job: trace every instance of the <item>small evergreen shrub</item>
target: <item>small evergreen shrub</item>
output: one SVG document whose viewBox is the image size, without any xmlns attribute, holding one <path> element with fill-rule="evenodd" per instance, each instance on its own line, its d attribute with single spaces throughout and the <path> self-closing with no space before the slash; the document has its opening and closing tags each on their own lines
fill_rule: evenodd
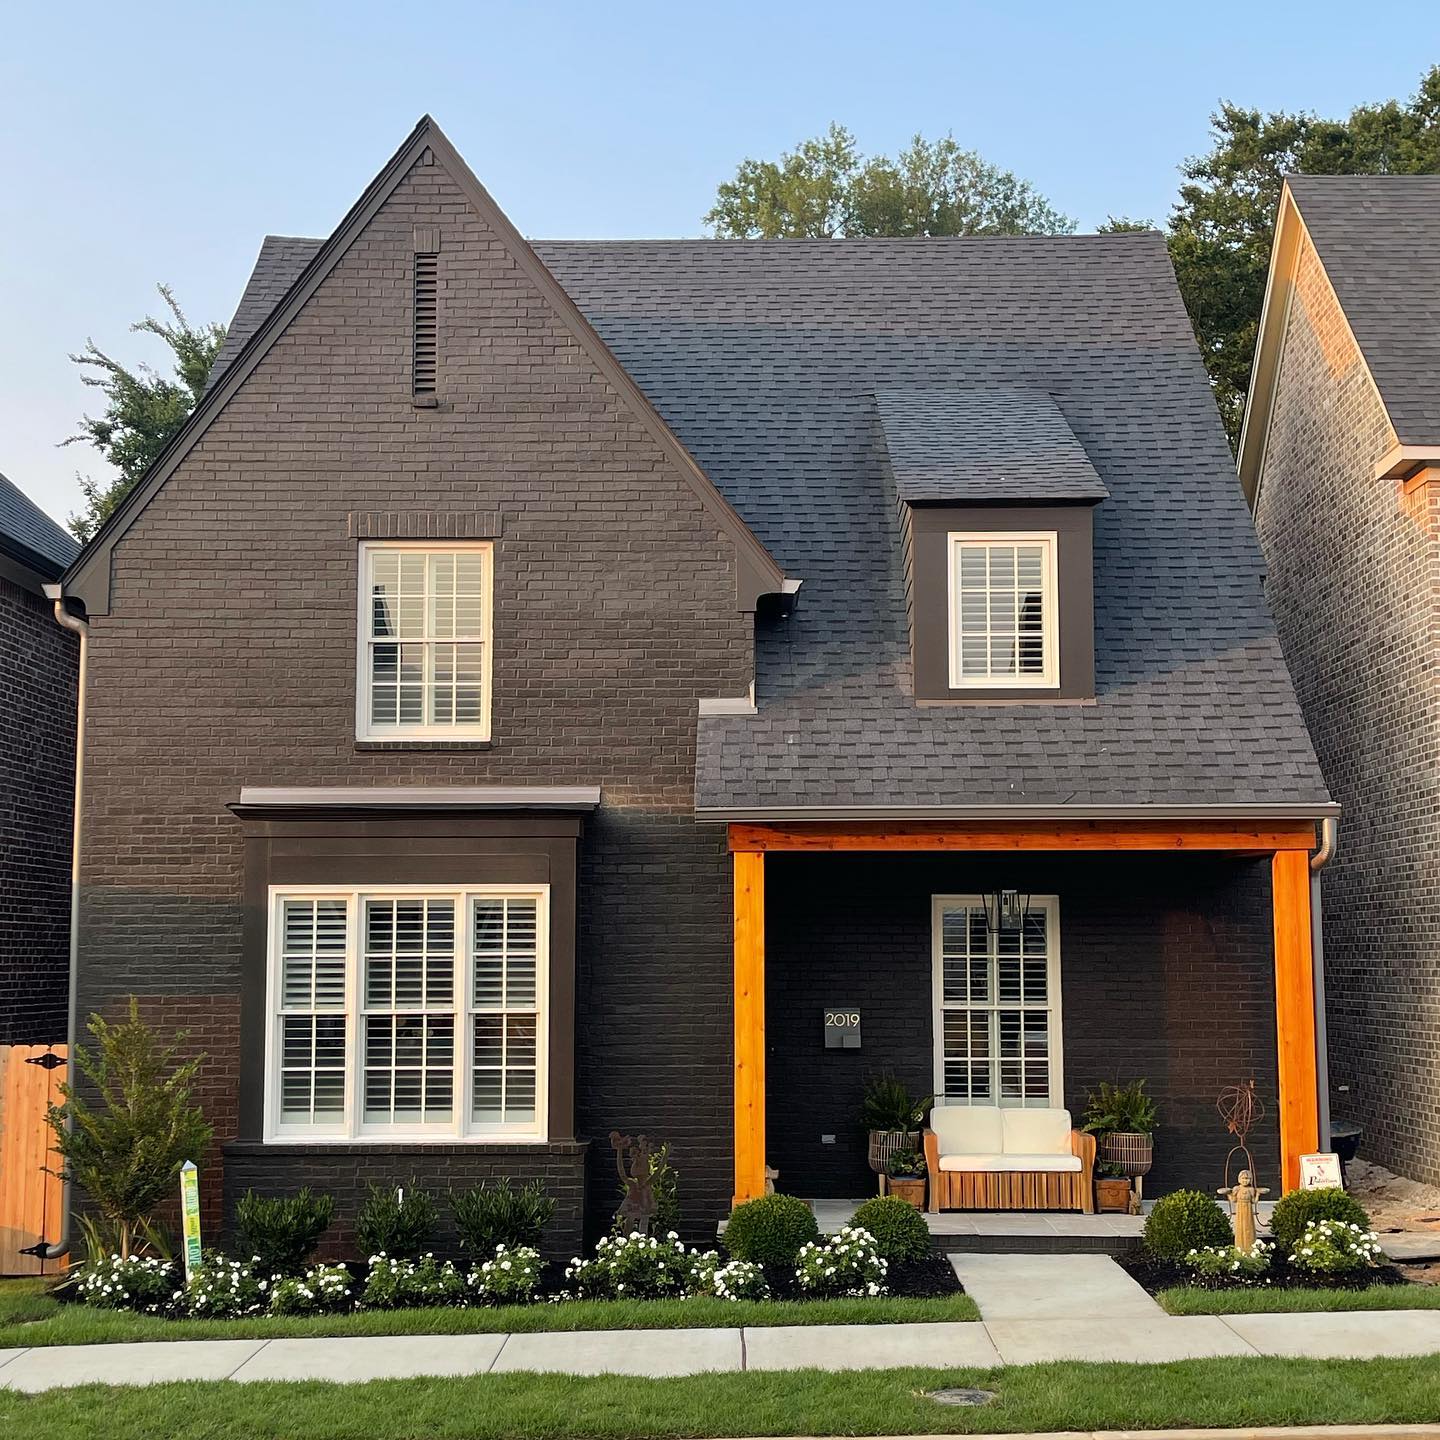
<svg viewBox="0 0 1440 1440">
<path fill-rule="evenodd" d="M 1230 1223 L 1217 1200 L 1197 1190 L 1179 1190 L 1157 1200 L 1145 1222 L 1143 1237 L 1144 1248 L 1151 1257 L 1160 1260 L 1180 1261 L 1192 1250 L 1202 1250 L 1208 1247 L 1226 1247 L 1233 1244 L 1233 1235 Z"/>
<path fill-rule="evenodd" d="M 77 1293 L 84 1303 L 100 1308 L 130 1310 L 150 1314 L 160 1313 L 168 1308 L 176 1291 L 178 1270 L 170 1260 L 159 1257 L 124 1257 L 114 1254 L 87 1264 L 77 1286 Z"/>
<path fill-rule="evenodd" d="M 381 1310 L 432 1306 L 461 1305 L 465 1303 L 467 1292 L 466 1280 L 449 1261 L 439 1262 L 429 1253 L 419 1258 L 391 1257 L 381 1253 L 372 1257 L 362 1296 L 364 1307 Z"/>
<path fill-rule="evenodd" d="M 270 1290 L 269 1310 L 275 1315 L 298 1316 L 334 1313 L 352 1308 L 354 1304 L 355 1283 L 348 1269 L 338 1265 L 322 1265 L 307 1269 L 302 1275 L 278 1277 Z"/>
<path fill-rule="evenodd" d="M 1290 1263 L 1293 1268 L 1318 1277 L 1344 1276 L 1378 1265 L 1383 1252 L 1376 1233 L 1367 1226 L 1336 1219 L 1321 1219 L 1310 1222 L 1290 1252 Z"/>
<path fill-rule="evenodd" d="M 794 1265 L 802 1247 L 818 1239 L 818 1227 L 811 1209 L 795 1196 L 772 1194 L 745 1201 L 731 1212 L 722 1241 L 732 1258 L 765 1265 Z"/>
<path fill-rule="evenodd" d="M 1346 1191 L 1336 1186 L 1317 1189 L 1291 1191 L 1276 1203 L 1271 1218 L 1271 1233 L 1276 1245 L 1285 1253 L 1291 1253 L 1309 1225 L 1318 1220 L 1333 1220 L 1357 1226 L 1367 1231 L 1371 1228 L 1369 1216 L 1362 1205 Z"/>
<path fill-rule="evenodd" d="M 694 1292 L 697 1258 L 688 1251 L 673 1231 L 665 1237 L 649 1236 L 637 1231 L 627 1236 L 607 1236 L 599 1239 L 593 1258 L 572 1260 L 565 1273 L 566 1280 L 582 1298 L 630 1298 L 647 1299 L 681 1296 Z"/>
<path fill-rule="evenodd" d="M 249 1190 L 236 1207 L 236 1246 L 238 1253 L 252 1258 L 255 1268 L 267 1275 L 296 1276 L 302 1272 L 333 1217 L 334 1203 L 329 1195 L 314 1195 L 307 1186 L 290 1196 L 260 1196 Z"/>
<path fill-rule="evenodd" d="M 532 1247 L 522 1246 L 511 1249 L 501 1243 L 496 1247 L 493 1257 L 471 1271 L 466 1282 L 470 1293 L 483 1304 L 515 1304 L 528 1303 L 534 1299 L 541 1279 L 543 1267 L 539 1252 Z"/>
<path fill-rule="evenodd" d="M 259 1313 L 268 1306 L 270 1283 L 246 1263 L 220 1255 L 209 1255 L 192 1274 L 183 1292 L 182 1303 L 191 1316 L 197 1318 L 238 1318 Z"/>
<path fill-rule="evenodd" d="M 553 1217 L 555 1204 L 538 1181 L 529 1181 L 517 1188 L 506 1178 L 457 1193 L 452 1192 L 450 1202 L 463 1247 L 476 1256 L 491 1257 L 500 1245 L 512 1249 L 538 1247 L 544 1229 Z"/>
<path fill-rule="evenodd" d="M 797 1259 L 795 1275 L 800 1288 L 813 1295 L 831 1297 L 845 1296 L 874 1297 L 885 1293 L 888 1264 L 880 1254 L 873 1236 L 863 1229 L 845 1226 L 826 1244 L 812 1242 L 803 1246 Z"/>
<path fill-rule="evenodd" d="M 873 1236 L 880 1254 L 889 1263 L 921 1260 L 931 1252 L 931 1237 L 923 1215 L 908 1203 L 894 1196 L 872 1198 L 859 1206 L 850 1223 L 868 1232 Z"/>
<path fill-rule="evenodd" d="M 356 1242 L 362 1258 L 384 1255 L 393 1259 L 417 1259 L 426 1252 L 432 1240 L 438 1217 L 434 1196 L 413 1181 L 399 1188 L 371 1184 L 356 1221 Z"/>
<path fill-rule="evenodd" d="M 762 1267 L 747 1261 L 732 1260 L 715 1268 L 710 1278 L 710 1293 L 722 1300 L 733 1301 L 769 1299 L 770 1288 Z"/>
<path fill-rule="evenodd" d="M 1258 1239 L 1250 1250 L 1244 1252 L 1235 1246 L 1210 1246 L 1189 1251 L 1183 1258 L 1181 1264 L 1192 1272 L 1196 1283 L 1210 1288 L 1239 1287 L 1268 1284 L 1273 1247 Z"/>
</svg>

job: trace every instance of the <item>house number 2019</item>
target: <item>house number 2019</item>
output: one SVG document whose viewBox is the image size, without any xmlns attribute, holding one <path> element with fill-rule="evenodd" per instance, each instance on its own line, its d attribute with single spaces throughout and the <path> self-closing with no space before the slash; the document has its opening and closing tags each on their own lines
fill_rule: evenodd
<svg viewBox="0 0 1440 1440">
<path fill-rule="evenodd" d="M 858 1049 L 861 1044 L 861 1016 L 858 1010 L 827 1008 L 824 1012 L 824 1047 L 831 1048 Z"/>
<path fill-rule="evenodd" d="M 860 1023 L 860 1015 L 858 1011 L 826 1011 L 825 1025 L 836 1028 L 859 1027 Z"/>
</svg>

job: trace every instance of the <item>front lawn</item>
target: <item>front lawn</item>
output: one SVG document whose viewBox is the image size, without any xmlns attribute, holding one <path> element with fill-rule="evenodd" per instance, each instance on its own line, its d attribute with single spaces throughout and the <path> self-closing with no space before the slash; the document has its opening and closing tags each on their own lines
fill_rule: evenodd
<svg viewBox="0 0 1440 1440">
<path fill-rule="evenodd" d="M 204 1436 L 206 1440 L 266 1440 L 300 1436 L 312 1440 L 510 1440 L 514 1437 L 594 1437 L 609 1440 L 655 1437 L 924 1434 L 1434 1421 L 1437 1414 L 1434 1357 L 1361 1361 L 1253 1359 L 1204 1360 L 1157 1365 L 1055 1363 L 995 1370 L 924 1370 L 718 1374 L 666 1380 L 519 1374 L 358 1384 L 200 1382 L 137 1388 L 88 1387 L 23 1397 L 0 1390 L 0 1428 L 29 1440 L 67 1440 L 98 1434 L 109 1440 L 149 1440 L 158 1435 Z M 998 1399 L 980 1409 L 943 1408 L 924 1393 L 942 1386 L 977 1386 L 998 1392 Z"/>
<path fill-rule="evenodd" d="M 1176 1315 L 1271 1313 L 1329 1311 L 1358 1311 L 1440 1309 L 1440 1286 L 1386 1283 L 1360 1288 L 1243 1288 L 1223 1290 L 1209 1290 L 1187 1285 L 1160 1290 L 1155 1297 L 1168 1313 Z"/>
<path fill-rule="evenodd" d="M 922 1299 L 898 1297 L 793 1301 L 725 1301 L 708 1297 L 647 1301 L 567 1301 L 563 1303 L 463 1308 L 424 1308 L 309 1317 L 256 1317 L 234 1320 L 170 1319 L 58 1302 L 47 1293 L 45 1281 L 0 1282 L 0 1347 L 164 1340 L 414 1334 L 451 1334 L 618 1329 L 655 1329 L 750 1326 L 966 1321 L 980 1318 L 974 1302 L 964 1294 Z"/>
</svg>

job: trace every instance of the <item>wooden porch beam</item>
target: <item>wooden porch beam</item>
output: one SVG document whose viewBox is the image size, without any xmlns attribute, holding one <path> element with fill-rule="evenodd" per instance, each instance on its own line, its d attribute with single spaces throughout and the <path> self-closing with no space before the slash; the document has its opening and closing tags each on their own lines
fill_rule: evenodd
<svg viewBox="0 0 1440 1440">
<path fill-rule="evenodd" d="M 739 851 L 734 856 L 734 1204 L 763 1195 L 765 1180 L 765 1059 L 764 854 L 757 851 Z"/>
<path fill-rule="evenodd" d="M 1272 860 L 1272 903 L 1273 907 L 1279 1120 L 1283 1189 L 1287 1192 L 1299 1187 L 1299 1155 L 1315 1151 L 1318 1145 L 1318 1093 L 1309 857 L 1306 849 L 1277 850 Z"/>
<path fill-rule="evenodd" d="M 1041 821 L 1010 820 L 973 822 L 884 821 L 858 822 L 732 823 L 729 827 L 729 848 L 734 852 L 946 851 L 995 852 L 1042 851 L 1184 851 L 1269 854 L 1284 850 L 1312 850 L 1315 844 L 1315 823 L 1308 821 L 1279 822 L 1107 820 Z"/>
</svg>

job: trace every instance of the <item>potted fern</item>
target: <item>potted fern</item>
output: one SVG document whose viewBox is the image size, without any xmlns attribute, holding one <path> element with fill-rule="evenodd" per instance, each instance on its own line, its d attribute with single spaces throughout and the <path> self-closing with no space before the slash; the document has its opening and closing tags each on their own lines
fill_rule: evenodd
<svg viewBox="0 0 1440 1440">
<path fill-rule="evenodd" d="M 1133 1182 L 1133 1194 L 1129 1208 L 1134 1212 L 1138 1207 L 1144 1176 L 1153 1164 L 1153 1138 L 1157 1116 L 1154 1103 L 1146 1092 L 1146 1079 L 1140 1078 L 1125 1084 L 1101 1082 L 1097 1091 L 1088 1094 L 1084 1130 L 1097 1136 L 1098 1156 L 1108 1176 L 1114 1178 L 1124 1177 L 1128 1183 Z"/>
<path fill-rule="evenodd" d="M 866 1082 L 860 1117 L 868 1136 L 868 1162 L 873 1172 L 877 1174 L 880 1192 L 884 1194 L 891 1156 L 902 1151 L 919 1149 L 919 1133 L 931 1105 L 931 1097 L 916 1099 L 898 1077 L 889 1071 L 870 1076 Z"/>
</svg>

